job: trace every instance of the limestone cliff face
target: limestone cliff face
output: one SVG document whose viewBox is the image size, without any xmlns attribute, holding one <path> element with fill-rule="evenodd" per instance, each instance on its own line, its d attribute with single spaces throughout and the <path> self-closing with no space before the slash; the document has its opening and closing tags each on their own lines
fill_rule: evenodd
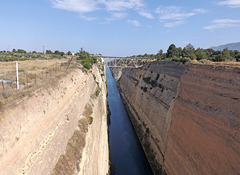
<svg viewBox="0 0 240 175">
<path fill-rule="evenodd" d="M 106 94 L 105 77 L 101 75 L 96 66 L 92 71 L 95 76 L 90 73 L 86 74 L 79 69 L 72 70 L 65 76 L 43 87 L 32 92 L 23 99 L 14 105 L 5 108 L 1 110 L 2 119 L 0 126 L 0 174 L 3 175 L 27 174 L 31 175 L 54 174 L 77 174 L 82 171 L 82 174 L 102 174 L 106 175 L 108 172 L 108 139 L 107 128 L 106 105 Z M 90 170 L 94 173 L 89 172 Z"/>
<path fill-rule="evenodd" d="M 240 71 L 239 67 L 207 65 L 189 65 L 187 72 L 181 77 L 179 88 L 172 112 L 172 122 L 170 130 L 170 135 L 167 146 L 166 160 L 165 163 L 167 171 L 173 174 L 240 174 L 240 135 L 239 131 L 240 127 Z M 179 162 L 183 162 L 181 166 L 180 166 Z"/>
<path fill-rule="evenodd" d="M 141 68 L 135 69 L 124 69 L 118 84 L 123 100 L 130 113 L 130 117 L 147 156 L 151 166 L 155 174 L 206 174 L 240 174 L 240 111 L 239 107 L 240 103 L 240 70 L 239 66 L 233 66 L 194 64 L 185 65 L 180 63 L 172 62 L 154 62 Z"/>
<path fill-rule="evenodd" d="M 122 69 L 124 68 L 120 67 L 111 67 L 111 69 L 110 69 L 112 74 L 115 79 L 119 79 L 120 78 L 122 74 Z"/>
</svg>

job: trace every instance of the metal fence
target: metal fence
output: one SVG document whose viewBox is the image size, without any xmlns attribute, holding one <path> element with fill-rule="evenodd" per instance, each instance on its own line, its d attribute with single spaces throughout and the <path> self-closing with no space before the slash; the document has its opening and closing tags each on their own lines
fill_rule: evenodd
<svg viewBox="0 0 240 175">
<path fill-rule="evenodd" d="M 16 77 L 9 77 L 9 79 L 7 80 L 0 80 L 0 103 L 3 103 L 4 99 L 6 99 L 12 95 L 12 93 L 16 92 L 17 91 L 21 91 L 28 88 L 48 82 L 49 82 L 56 77 L 66 71 L 69 66 L 71 62 L 69 60 L 68 62 L 59 66 L 52 67 L 45 70 L 41 71 L 37 73 L 21 72 L 19 72 L 19 90 L 17 90 Z M 14 80 L 15 78 L 15 82 Z"/>
</svg>

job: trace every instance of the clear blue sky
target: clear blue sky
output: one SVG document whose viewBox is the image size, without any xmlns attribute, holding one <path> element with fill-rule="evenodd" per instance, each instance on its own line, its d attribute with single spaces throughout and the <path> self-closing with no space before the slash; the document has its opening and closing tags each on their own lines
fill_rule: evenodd
<svg viewBox="0 0 240 175">
<path fill-rule="evenodd" d="M 87 51 L 91 53 L 100 53 L 104 55 L 119 56 L 123 56 L 148 53 L 156 53 L 162 48 L 165 52 L 169 45 L 173 43 L 178 47 L 183 47 L 190 43 L 196 47 L 206 48 L 223 44 L 240 41 L 240 0 L 139 0 L 1 0 L 0 5 L 0 50 L 24 49 L 28 51 L 42 51 L 42 46 L 51 50 L 71 51 L 76 52 L 82 47 Z"/>
</svg>

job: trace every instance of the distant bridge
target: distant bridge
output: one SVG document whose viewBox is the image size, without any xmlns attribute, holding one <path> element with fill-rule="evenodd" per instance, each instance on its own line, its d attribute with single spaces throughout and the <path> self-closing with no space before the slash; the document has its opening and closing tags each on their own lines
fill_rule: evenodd
<svg viewBox="0 0 240 175">
<path fill-rule="evenodd" d="M 101 58 L 105 60 L 105 65 L 108 67 L 131 67 L 133 68 L 140 67 L 147 63 L 148 62 L 154 61 L 157 59 L 138 57 L 125 57 L 109 56 L 98 56 Z M 109 61 L 106 61 L 107 60 Z"/>
</svg>

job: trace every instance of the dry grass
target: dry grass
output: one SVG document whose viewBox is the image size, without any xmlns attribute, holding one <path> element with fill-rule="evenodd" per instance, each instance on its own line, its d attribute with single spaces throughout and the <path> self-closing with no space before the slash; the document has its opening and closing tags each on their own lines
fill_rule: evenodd
<svg viewBox="0 0 240 175">
<path fill-rule="evenodd" d="M 20 61 L 18 62 L 19 68 L 19 76 L 21 77 L 22 74 L 27 74 L 25 73 L 32 74 L 38 74 L 50 68 L 56 67 L 62 65 L 60 64 L 65 63 L 68 61 L 63 59 L 64 60 L 32 60 Z M 5 77 L 9 79 L 7 80 L 11 80 L 15 81 L 16 69 L 16 63 L 15 61 L 13 62 L 0 62 L 0 78 L 4 78 Z"/>
<path fill-rule="evenodd" d="M 28 60 L 26 61 L 19 61 L 19 76 L 20 90 L 16 91 L 16 84 L 14 83 L 4 83 L 4 91 L 3 89 L 1 81 L 0 84 L 0 97 L 1 105 L 6 104 L 20 98 L 28 96 L 31 96 L 31 92 L 35 90 L 35 89 L 43 86 L 46 84 L 53 84 L 55 81 L 56 77 L 61 77 L 63 73 L 65 76 L 66 72 L 65 73 L 66 68 L 64 66 L 60 67 L 61 64 L 66 64 L 67 60 Z M 16 70 L 15 72 L 15 70 L 16 62 L 0 62 L 0 79 L 11 80 L 15 81 Z"/>
<path fill-rule="evenodd" d="M 220 62 L 213 62 L 209 60 L 204 60 L 204 59 L 199 61 L 195 60 L 192 60 L 191 63 L 198 64 L 205 64 L 219 66 L 223 66 L 236 67 L 240 67 L 240 62 L 232 61 L 228 60 Z"/>
</svg>

